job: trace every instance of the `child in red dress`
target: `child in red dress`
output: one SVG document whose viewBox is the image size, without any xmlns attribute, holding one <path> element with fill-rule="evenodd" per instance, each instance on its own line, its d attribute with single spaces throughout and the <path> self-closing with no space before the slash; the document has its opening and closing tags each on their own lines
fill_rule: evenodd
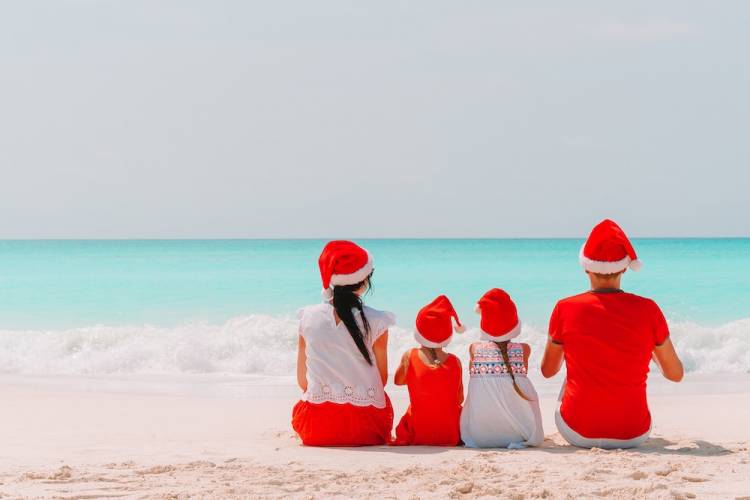
<svg viewBox="0 0 750 500">
<path fill-rule="evenodd" d="M 442 295 L 419 311 L 416 321 L 415 339 L 422 347 L 408 350 L 404 355 L 394 378 L 395 385 L 407 385 L 410 398 L 410 405 L 396 429 L 395 445 L 416 445 L 455 446 L 460 444 L 460 417 L 463 398 L 462 371 L 460 360 L 455 356 L 442 350 L 449 343 L 453 335 L 452 317 L 456 322 L 457 326 L 455 330 L 460 333 L 464 330 L 451 303 L 446 296 Z"/>
</svg>

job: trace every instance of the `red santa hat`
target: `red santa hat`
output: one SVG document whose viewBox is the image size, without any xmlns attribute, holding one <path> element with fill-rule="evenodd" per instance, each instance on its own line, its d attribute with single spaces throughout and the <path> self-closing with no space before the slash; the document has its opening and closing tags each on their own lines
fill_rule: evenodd
<svg viewBox="0 0 750 500">
<path fill-rule="evenodd" d="M 606 219 L 595 226 L 580 251 L 579 260 L 582 266 L 588 271 L 601 274 L 614 274 L 629 268 L 637 272 L 642 266 L 630 241 L 625 233 L 613 220 Z"/>
<path fill-rule="evenodd" d="M 445 295 L 441 295 L 434 300 L 419 311 L 416 318 L 416 329 L 414 335 L 417 342 L 426 347 L 435 348 L 444 347 L 450 343 L 454 330 L 458 333 L 462 333 L 466 330 L 459 320 L 457 314 L 450 301 Z M 456 325 L 455 329 L 452 324 L 454 318 Z"/>
<path fill-rule="evenodd" d="M 373 259 L 367 250 L 350 241 L 336 240 L 326 244 L 319 257 L 319 266 L 325 297 L 332 298 L 331 288 L 335 286 L 353 285 L 362 282 L 373 272 Z"/>
<path fill-rule="evenodd" d="M 475 311 L 481 315 L 480 323 L 481 337 L 483 340 L 487 340 L 495 342 L 502 342 L 510 340 L 518 336 L 521 332 L 521 324 L 518 317 L 516 306 L 508 293 L 501 289 L 493 288 L 484 294 L 479 300 L 476 305 Z"/>
</svg>

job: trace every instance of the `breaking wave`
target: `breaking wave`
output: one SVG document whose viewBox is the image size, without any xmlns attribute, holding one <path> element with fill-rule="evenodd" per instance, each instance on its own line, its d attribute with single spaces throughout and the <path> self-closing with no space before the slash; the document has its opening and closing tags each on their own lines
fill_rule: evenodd
<svg viewBox="0 0 750 500">
<path fill-rule="evenodd" d="M 297 322 L 293 318 L 251 315 L 232 319 L 220 325 L 196 323 L 173 327 L 143 326 L 96 326 L 63 330 L 0 330 L 0 372 L 10 374 L 47 375 L 162 374 L 213 373 L 238 375 L 251 374 L 274 376 L 291 376 L 295 369 L 297 337 Z M 750 373 L 750 317 L 718 326 L 704 326 L 692 323 L 674 322 L 670 324 L 673 340 L 688 372 L 701 373 Z M 390 331 L 389 354 L 392 369 L 403 351 L 414 345 L 411 330 L 397 327 Z M 530 343 L 533 349 L 532 364 L 538 365 L 545 339 L 542 331 L 526 324 L 519 340 Z M 466 359 L 468 344 L 478 338 L 478 330 L 470 330 L 462 335 L 456 335 L 448 350 Z"/>
</svg>

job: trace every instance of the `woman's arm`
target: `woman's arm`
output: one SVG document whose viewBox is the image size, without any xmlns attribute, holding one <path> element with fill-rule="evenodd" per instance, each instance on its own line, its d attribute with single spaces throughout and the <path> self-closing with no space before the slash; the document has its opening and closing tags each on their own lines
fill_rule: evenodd
<svg viewBox="0 0 750 500">
<path fill-rule="evenodd" d="M 380 375 L 383 386 L 385 386 L 387 382 L 388 371 L 387 354 L 388 331 L 386 330 L 373 344 L 373 353 L 374 351 L 376 365 L 380 373 Z"/>
<path fill-rule="evenodd" d="M 548 338 L 541 365 L 541 369 L 542 375 L 546 378 L 552 377 L 560 371 L 564 358 L 564 352 L 563 345 L 553 342 L 551 338 Z"/>
<path fill-rule="evenodd" d="M 668 337 L 665 342 L 659 346 L 655 346 L 652 357 L 655 362 L 660 369 L 665 378 L 671 381 L 677 382 L 681 381 L 684 375 L 684 369 L 671 341 Z"/>
<path fill-rule="evenodd" d="M 406 377 L 408 369 L 409 363 L 409 355 L 412 350 L 407 350 L 403 355 L 399 366 L 394 375 L 394 384 L 399 386 L 407 384 Z"/>
<path fill-rule="evenodd" d="M 306 347 L 304 339 L 302 335 L 299 335 L 297 363 L 297 380 L 298 384 L 303 391 L 307 391 L 306 366 Z"/>
</svg>

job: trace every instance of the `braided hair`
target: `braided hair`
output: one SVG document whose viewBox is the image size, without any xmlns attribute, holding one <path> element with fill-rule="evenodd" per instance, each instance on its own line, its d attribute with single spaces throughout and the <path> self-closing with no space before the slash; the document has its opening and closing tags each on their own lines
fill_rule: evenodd
<svg viewBox="0 0 750 500">
<path fill-rule="evenodd" d="M 533 401 L 525 395 L 518 385 L 510 362 L 508 351 L 508 345 L 509 341 L 505 341 L 503 342 L 494 342 L 500 350 L 502 356 L 508 373 L 509 373 L 512 380 L 513 386 L 518 395 L 526 401 Z"/>
</svg>

